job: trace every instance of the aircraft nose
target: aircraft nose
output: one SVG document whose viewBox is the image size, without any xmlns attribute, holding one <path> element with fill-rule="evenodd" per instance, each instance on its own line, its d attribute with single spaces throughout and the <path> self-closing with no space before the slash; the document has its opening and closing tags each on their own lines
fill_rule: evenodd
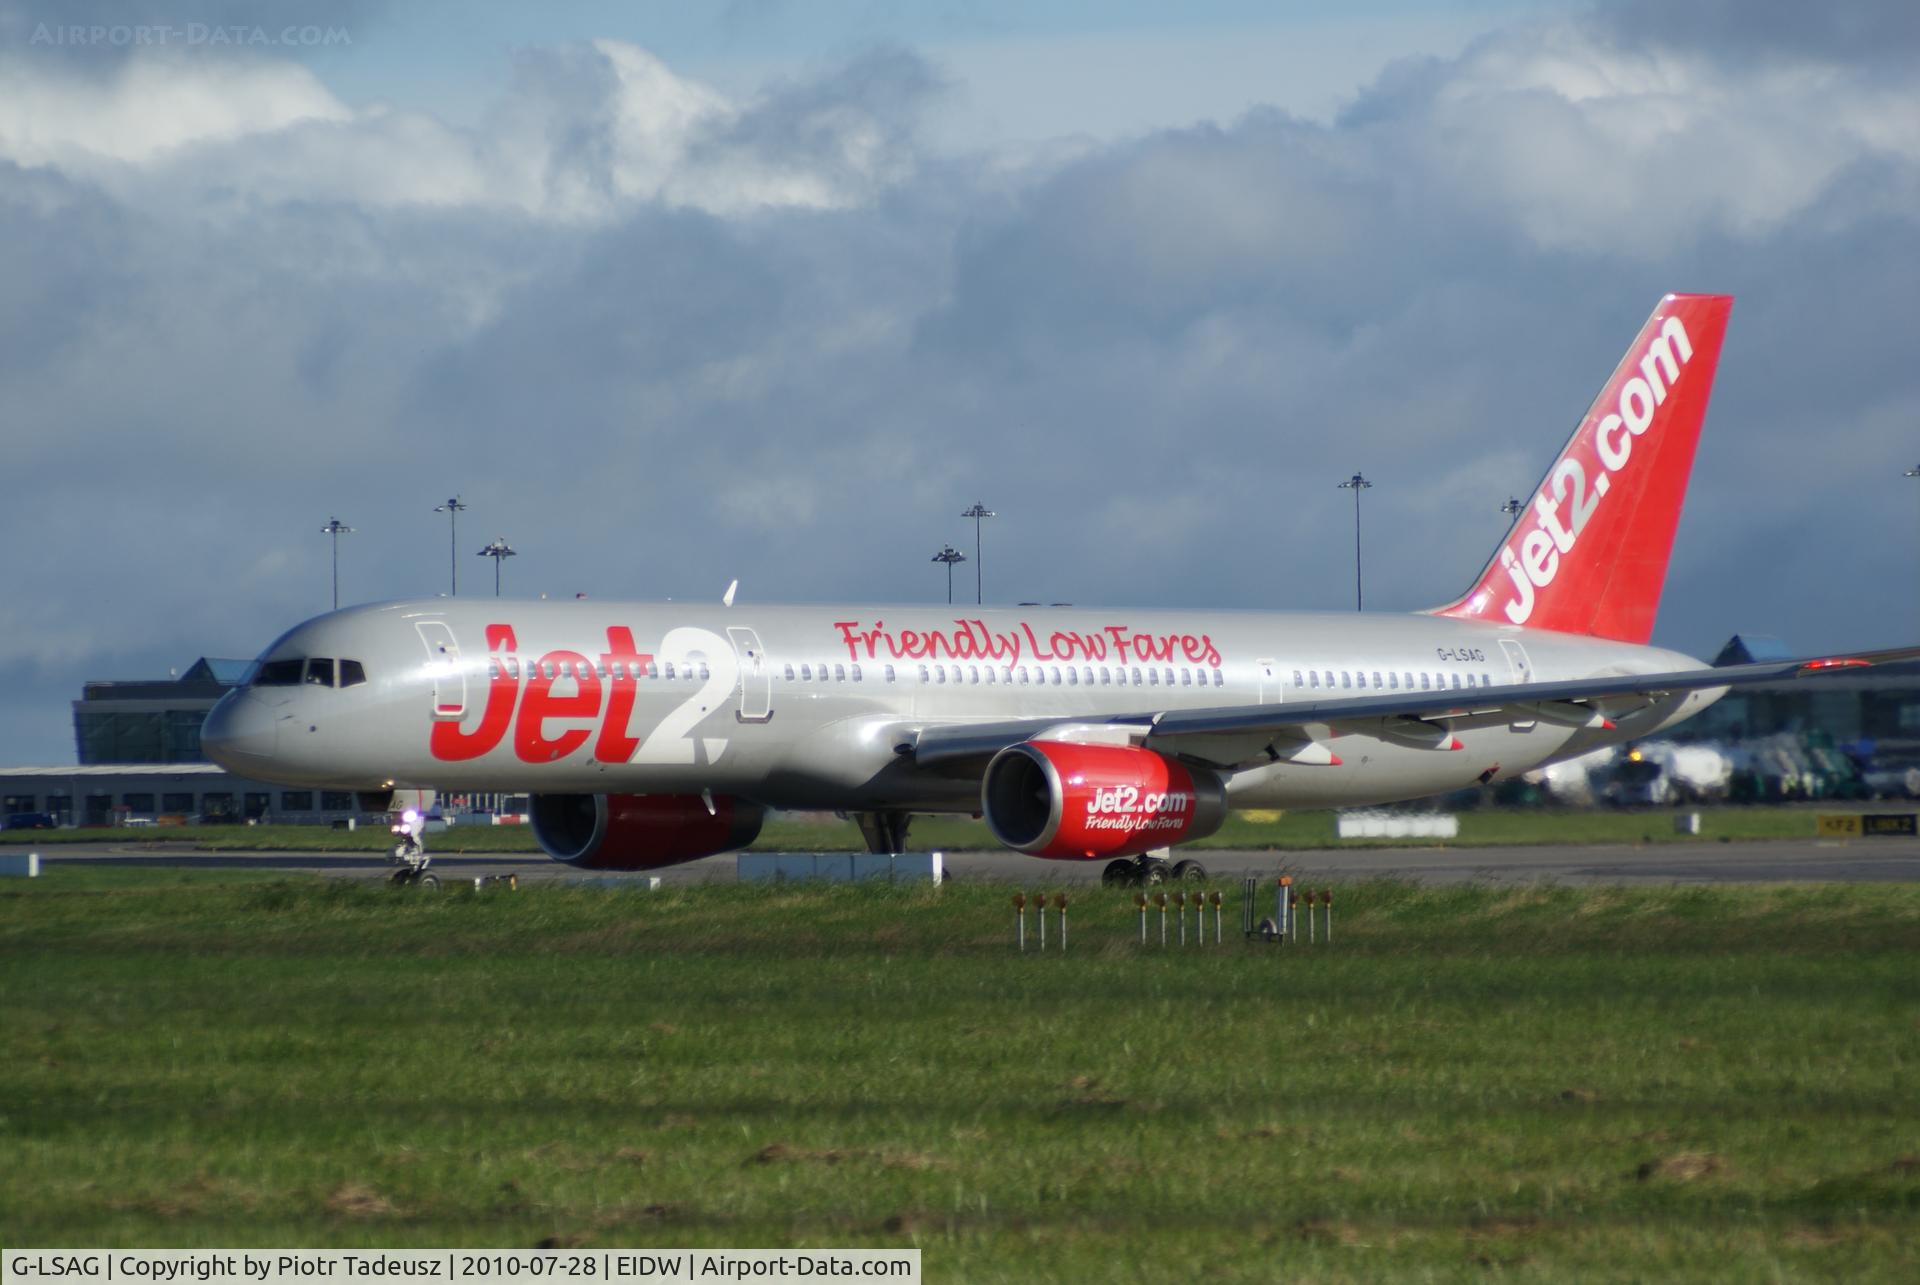
<svg viewBox="0 0 1920 1285">
<path fill-rule="evenodd" d="M 275 754 L 279 719 L 271 708 L 251 691 L 235 691 L 224 696 L 209 713 L 203 724 L 201 738 L 202 751 L 216 764 L 243 775 L 248 767 Z"/>
</svg>

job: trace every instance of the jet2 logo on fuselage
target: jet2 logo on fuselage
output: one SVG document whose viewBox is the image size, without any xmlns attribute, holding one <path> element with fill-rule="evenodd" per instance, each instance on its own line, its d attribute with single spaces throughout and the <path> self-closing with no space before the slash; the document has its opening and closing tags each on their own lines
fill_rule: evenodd
<svg viewBox="0 0 1920 1285">
<path fill-rule="evenodd" d="M 632 721 L 642 673 L 657 673 L 655 655 L 638 651 L 630 627 L 608 626 L 606 651 L 595 657 L 560 648 L 523 662 L 518 655 L 518 642 L 511 624 L 490 624 L 484 629 L 491 669 L 486 702 L 476 726 L 469 730 L 456 721 L 436 722 L 430 730 L 429 751 L 437 761 L 467 762 L 492 752 L 511 736 L 515 757 L 526 763 L 551 763 L 570 757 L 592 741 L 592 758 L 604 763 L 695 764 L 697 751 L 692 729 L 725 704 L 738 682 L 738 661 L 730 644 L 707 630 L 685 627 L 669 630 L 659 649 L 690 673 L 695 662 L 700 666 L 700 686 L 663 718 L 643 741 L 633 734 Z M 725 739 L 702 738 L 710 762 L 726 747 Z"/>
</svg>

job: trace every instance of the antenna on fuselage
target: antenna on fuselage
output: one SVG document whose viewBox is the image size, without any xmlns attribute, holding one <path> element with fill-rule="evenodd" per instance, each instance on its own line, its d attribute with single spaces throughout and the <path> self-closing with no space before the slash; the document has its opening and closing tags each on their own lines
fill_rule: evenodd
<svg viewBox="0 0 1920 1285">
<path fill-rule="evenodd" d="M 734 601 L 739 582 L 737 578 L 730 582 L 723 596 L 723 606 L 731 607 Z"/>
</svg>

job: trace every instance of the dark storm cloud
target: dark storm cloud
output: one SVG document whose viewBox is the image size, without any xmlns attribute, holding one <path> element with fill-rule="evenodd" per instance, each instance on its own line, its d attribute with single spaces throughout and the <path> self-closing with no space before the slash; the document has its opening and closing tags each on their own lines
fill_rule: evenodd
<svg viewBox="0 0 1920 1285">
<path fill-rule="evenodd" d="M 1915 57 L 1920 55 L 1920 7 L 1907 0 L 1847 0 L 1843 3 L 1806 3 L 1802 0 L 1696 0 L 1678 4 L 1656 0 L 1607 0 L 1595 10 L 1601 28 L 1628 46 L 1674 48 L 1714 59 L 1817 61 L 1878 67 L 1910 74 Z"/>
<path fill-rule="evenodd" d="M 1916 100 L 1761 86 L 1711 59 L 1647 83 L 1642 59 L 1585 22 L 1499 32 L 1456 58 L 1394 68 L 1331 127 L 1258 111 L 1236 122 L 1084 147 L 1066 164 L 933 153 L 913 129 L 944 92 L 937 69 L 890 50 L 729 103 L 627 48 L 529 50 L 486 128 L 466 133 L 400 113 L 307 117 L 269 132 L 187 142 L 146 160 L 0 165 L 0 402 L 15 440 L 0 486 L 0 543 L 59 553 L 13 560 L 0 612 L 0 758 L 58 758 L 74 674 L 156 674 L 205 652 L 246 654 L 327 600 L 325 518 L 349 520 L 341 573 L 349 600 L 440 591 L 448 578 L 444 497 L 463 493 L 462 587 L 488 574 L 473 550 L 498 533 L 522 551 L 505 569 L 508 592 L 711 598 L 738 575 L 744 599 L 934 599 L 945 590 L 931 551 L 972 538 L 958 511 L 979 498 L 1002 513 L 986 530 L 990 599 L 1340 608 L 1351 602 L 1351 497 L 1334 483 L 1364 469 L 1370 605 L 1426 607 L 1464 587 L 1504 528 L 1499 502 L 1532 486 L 1654 302 L 1667 289 L 1729 290 L 1739 296 L 1659 636 L 1698 653 L 1736 629 L 1781 633 L 1802 648 L 1896 642 L 1920 631 L 1887 603 L 1885 585 L 1910 583 L 1913 496 L 1900 489 L 1920 400 L 1909 340 L 1920 317 L 1920 163 L 1887 119 Z M 269 104 L 296 91 L 266 80 L 244 86 Z"/>
</svg>

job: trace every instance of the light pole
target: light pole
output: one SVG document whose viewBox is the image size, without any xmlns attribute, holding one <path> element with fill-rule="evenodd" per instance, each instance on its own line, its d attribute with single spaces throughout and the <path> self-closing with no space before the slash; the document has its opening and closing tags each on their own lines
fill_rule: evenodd
<svg viewBox="0 0 1920 1285">
<path fill-rule="evenodd" d="M 436 506 L 434 512 L 447 512 L 450 519 L 450 596 L 457 596 L 457 513 L 469 507 L 456 495 L 442 505 Z"/>
<path fill-rule="evenodd" d="M 1916 465 L 1915 467 L 1905 470 L 1904 476 L 1910 479 L 1920 478 L 1920 465 Z"/>
<path fill-rule="evenodd" d="M 970 508 L 962 513 L 962 517 L 974 519 L 976 526 L 976 605 L 983 603 L 983 561 L 981 555 L 981 519 L 997 517 L 996 513 L 985 508 L 983 504 L 976 501 Z"/>
<path fill-rule="evenodd" d="M 952 602 L 952 574 L 954 564 L 963 562 L 967 560 L 964 554 L 955 549 L 950 545 L 946 545 L 940 551 L 933 556 L 932 561 L 946 564 L 947 576 L 947 600 L 950 606 Z"/>
<path fill-rule="evenodd" d="M 1524 507 L 1523 503 L 1515 497 L 1511 497 L 1500 506 L 1500 511 L 1511 517 L 1517 517 Z"/>
<path fill-rule="evenodd" d="M 321 533 L 328 534 L 332 537 L 332 583 L 333 609 L 338 610 L 338 536 L 353 533 L 354 529 L 340 521 L 337 517 L 331 517 L 328 524 L 320 528 Z"/>
<path fill-rule="evenodd" d="M 1372 487 L 1372 483 L 1357 472 L 1349 479 L 1337 485 L 1339 489 L 1349 489 L 1353 491 L 1355 508 L 1356 607 L 1356 612 L 1363 609 L 1362 575 L 1361 566 L 1361 539 L 1360 500 L 1361 492 Z"/>
<path fill-rule="evenodd" d="M 500 597 L 500 573 L 501 561 L 508 557 L 517 556 L 516 552 L 501 537 L 497 537 L 478 552 L 477 556 L 485 556 L 493 558 L 495 573 L 495 584 L 496 598 Z"/>
</svg>

